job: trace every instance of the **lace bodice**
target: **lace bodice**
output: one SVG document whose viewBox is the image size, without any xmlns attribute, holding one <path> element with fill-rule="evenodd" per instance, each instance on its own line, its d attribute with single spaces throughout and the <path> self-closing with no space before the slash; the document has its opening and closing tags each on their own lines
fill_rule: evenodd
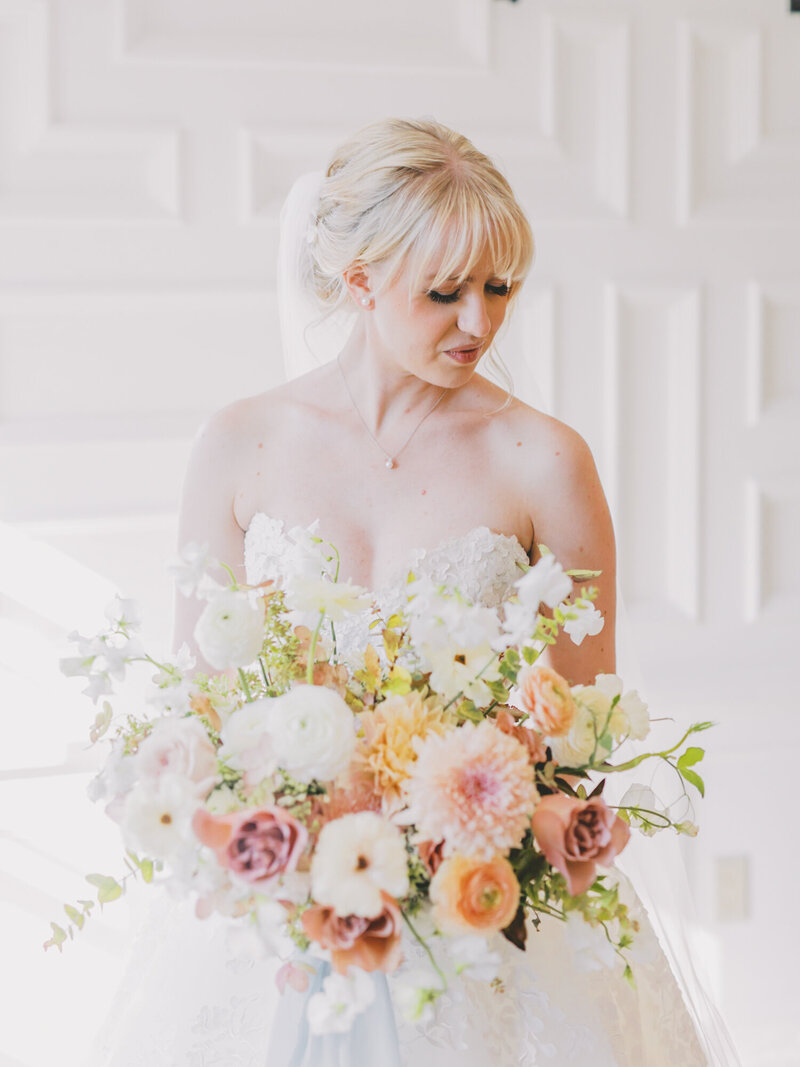
<svg viewBox="0 0 800 1067">
<path fill-rule="evenodd" d="M 412 571 L 417 578 L 428 578 L 437 584 L 457 589 L 471 602 L 497 608 L 510 594 L 511 587 L 529 561 L 528 554 L 516 537 L 494 532 L 483 525 L 472 528 L 464 534 L 443 541 L 432 549 L 419 548 L 413 551 L 407 560 L 399 564 L 387 583 L 372 591 L 374 610 L 386 617 L 406 602 L 405 588 L 408 572 Z M 320 536 L 318 519 L 308 527 L 285 528 L 284 521 L 259 512 L 254 515 L 246 533 L 244 556 L 247 580 L 251 584 L 280 578 L 318 566 L 316 553 L 310 538 Z M 337 639 L 340 652 L 345 659 L 359 648 L 363 650 L 370 637 L 369 624 L 374 612 L 348 616 L 337 625 Z"/>
</svg>

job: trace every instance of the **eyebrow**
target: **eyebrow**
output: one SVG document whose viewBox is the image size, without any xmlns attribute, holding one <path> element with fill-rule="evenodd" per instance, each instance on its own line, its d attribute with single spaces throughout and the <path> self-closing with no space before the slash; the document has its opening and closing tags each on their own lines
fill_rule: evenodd
<svg viewBox="0 0 800 1067">
<path fill-rule="evenodd" d="M 459 276 L 449 276 L 445 281 L 452 282 L 457 282 L 462 280 Z M 437 276 L 436 274 L 430 274 L 426 276 L 425 280 L 429 282 L 435 280 Z M 464 282 L 471 282 L 475 279 L 470 275 L 463 279 Z"/>
</svg>

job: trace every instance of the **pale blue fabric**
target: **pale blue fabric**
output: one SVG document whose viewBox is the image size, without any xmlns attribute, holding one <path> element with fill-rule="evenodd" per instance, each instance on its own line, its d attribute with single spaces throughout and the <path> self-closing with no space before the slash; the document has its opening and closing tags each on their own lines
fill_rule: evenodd
<svg viewBox="0 0 800 1067">
<path fill-rule="evenodd" d="M 306 1007 L 311 996 L 322 990 L 322 983 L 331 972 L 330 963 L 316 959 L 314 963 L 316 971 L 305 993 L 297 993 L 288 986 L 277 1007 L 266 1062 L 267 1067 L 363 1067 L 374 1064 L 383 1067 L 402 1067 L 396 1025 L 386 976 L 378 971 L 370 975 L 376 995 L 369 1008 L 356 1017 L 350 1030 L 342 1034 L 311 1035 L 306 1015 Z"/>
</svg>

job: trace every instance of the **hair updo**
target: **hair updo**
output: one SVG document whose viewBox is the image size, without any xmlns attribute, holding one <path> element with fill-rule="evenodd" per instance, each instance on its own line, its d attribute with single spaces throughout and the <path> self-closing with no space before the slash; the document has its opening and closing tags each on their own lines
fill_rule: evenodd
<svg viewBox="0 0 800 1067">
<path fill-rule="evenodd" d="M 512 284 L 512 296 L 530 269 L 534 250 L 531 228 L 508 183 L 487 156 L 477 150 L 467 138 L 434 121 L 389 118 L 364 127 L 337 150 L 323 178 L 311 245 L 311 287 L 318 301 L 331 313 L 345 306 L 350 298 L 341 275 L 354 264 L 387 263 L 390 277 L 408 263 L 415 287 L 436 258 L 436 276 L 427 286 L 434 289 L 455 278 L 461 285 L 488 251 L 493 273 Z"/>
</svg>

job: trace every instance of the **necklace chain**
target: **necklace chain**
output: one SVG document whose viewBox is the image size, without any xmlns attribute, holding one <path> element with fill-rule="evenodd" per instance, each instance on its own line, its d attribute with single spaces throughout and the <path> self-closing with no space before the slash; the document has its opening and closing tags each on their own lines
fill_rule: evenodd
<svg viewBox="0 0 800 1067">
<path fill-rule="evenodd" d="M 340 356 L 337 356 L 336 361 L 346 390 L 355 411 L 367 432 L 386 458 L 385 466 L 389 469 L 397 468 L 397 458 L 406 447 L 422 424 L 439 404 L 449 389 L 444 388 L 438 398 L 414 428 L 400 448 L 394 454 L 388 453 L 372 432 L 360 411 L 351 391 L 340 360 Z"/>
</svg>

